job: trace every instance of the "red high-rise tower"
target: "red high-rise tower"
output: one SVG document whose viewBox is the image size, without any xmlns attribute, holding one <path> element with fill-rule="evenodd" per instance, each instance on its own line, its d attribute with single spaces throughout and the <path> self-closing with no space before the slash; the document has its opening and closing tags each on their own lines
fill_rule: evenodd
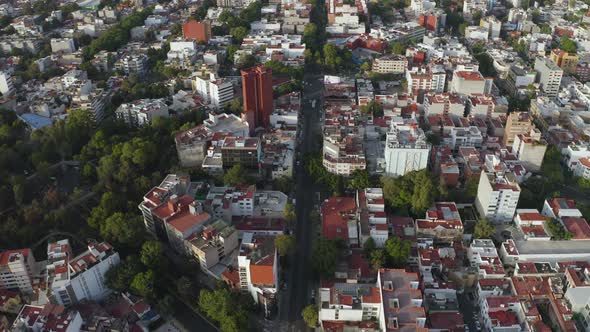
<svg viewBox="0 0 590 332">
<path fill-rule="evenodd" d="M 267 128 L 270 126 L 270 115 L 273 109 L 272 70 L 262 65 L 241 70 L 243 94 L 243 113 L 242 115 L 249 124 L 250 130 L 250 135 L 255 135 L 255 129 L 260 127 Z"/>
</svg>

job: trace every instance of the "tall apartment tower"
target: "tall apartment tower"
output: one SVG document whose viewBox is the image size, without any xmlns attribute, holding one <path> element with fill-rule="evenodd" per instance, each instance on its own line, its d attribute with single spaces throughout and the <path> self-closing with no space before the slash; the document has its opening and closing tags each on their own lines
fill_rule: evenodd
<svg viewBox="0 0 590 332">
<path fill-rule="evenodd" d="M 551 59 L 539 57 L 537 57 L 535 61 L 534 68 L 538 73 L 539 81 L 541 88 L 545 95 L 551 98 L 557 97 L 559 90 L 563 74 L 563 70 L 555 63 Z"/>
<path fill-rule="evenodd" d="M 508 115 L 507 119 L 504 133 L 503 142 L 504 146 L 508 147 L 513 145 L 516 136 L 522 134 L 526 134 L 530 133 L 534 126 L 532 122 L 532 118 L 528 112 L 513 112 Z"/>
<path fill-rule="evenodd" d="M 12 95 L 15 91 L 13 83 L 12 78 L 8 73 L 4 72 L 0 72 L 0 92 L 4 95 Z"/>
<path fill-rule="evenodd" d="M 270 126 L 270 115 L 273 109 L 272 70 L 262 65 L 241 70 L 243 95 L 243 116 L 250 126 L 250 135 L 255 135 L 255 129 L 261 127 L 265 128 Z"/>
</svg>

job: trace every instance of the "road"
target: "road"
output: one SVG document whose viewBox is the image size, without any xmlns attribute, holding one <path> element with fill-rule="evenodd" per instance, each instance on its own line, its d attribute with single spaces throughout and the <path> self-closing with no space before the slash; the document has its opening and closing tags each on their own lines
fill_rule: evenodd
<svg viewBox="0 0 590 332">
<path fill-rule="evenodd" d="M 282 292 L 282 300 L 280 300 L 279 317 L 281 321 L 295 322 L 301 320 L 301 311 L 309 302 L 311 292 L 310 287 L 315 280 L 310 262 L 313 240 L 313 226 L 309 220 L 310 213 L 314 207 L 317 188 L 313 179 L 306 171 L 302 158 L 298 158 L 299 163 L 296 168 L 296 207 L 297 221 L 296 228 L 294 233 L 297 241 L 297 247 L 296 254 L 291 259 L 290 269 L 287 273 L 287 289 Z M 299 119 L 301 135 L 298 148 L 301 157 L 307 153 L 317 152 L 321 147 L 317 142 L 316 138 L 320 131 L 320 110 L 322 109 L 321 98 L 323 90 L 323 84 L 322 77 L 317 75 L 306 75 L 304 82 L 308 83 L 304 88 L 302 103 L 302 111 Z M 315 108 L 312 108 L 312 102 L 315 98 Z"/>
</svg>

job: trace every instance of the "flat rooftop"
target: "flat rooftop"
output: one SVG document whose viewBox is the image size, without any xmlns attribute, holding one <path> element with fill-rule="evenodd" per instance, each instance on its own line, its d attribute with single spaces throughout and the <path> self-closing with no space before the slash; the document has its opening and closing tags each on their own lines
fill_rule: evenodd
<svg viewBox="0 0 590 332">
<path fill-rule="evenodd" d="M 590 241 L 586 240 L 570 241 L 515 241 L 515 243 L 520 255 L 548 254 L 580 254 L 585 253 L 590 256 Z"/>
</svg>

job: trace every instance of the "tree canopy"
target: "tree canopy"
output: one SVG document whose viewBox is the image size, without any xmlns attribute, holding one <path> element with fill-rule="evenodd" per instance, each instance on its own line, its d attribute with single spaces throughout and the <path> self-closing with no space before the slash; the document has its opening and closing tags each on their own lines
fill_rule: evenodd
<svg viewBox="0 0 590 332">
<path fill-rule="evenodd" d="M 473 234 L 474 238 L 479 239 L 491 239 L 495 232 L 495 228 L 494 227 L 490 222 L 485 219 L 481 219 L 476 222 Z"/>
<path fill-rule="evenodd" d="M 303 319 L 309 327 L 313 329 L 317 326 L 318 322 L 318 316 L 319 318 L 318 310 L 317 306 L 313 305 L 307 305 L 302 311 L 302 315 Z"/>
<path fill-rule="evenodd" d="M 294 237 L 289 235 L 284 234 L 280 234 L 275 237 L 275 246 L 280 256 L 285 256 L 290 254 L 293 253 L 296 247 L 296 242 Z"/>
<path fill-rule="evenodd" d="M 312 264 L 315 270 L 325 277 L 332 277 L 334 273 L 336 268 L 337 259 L 339 256 L 340 248 L 338 241 L 334 240 L 329 240 L 322 238 L 316 244 L 312 258 Z"/>
<path fill-rule="evenodd" d="M 410 211 L 416 215 L 420 215 L 434 203 L 434 201 L 439 195 L 438 181 L 426 170 L 413 171 L 397 178 L 389 177 L 383 177 L 382 181 L 384 198 L 391 207 L 398 209 L 403 209 L 410 206 Z"/>
<path fill-rule="evenodd" d="M 240 185 L 246 183 L 247 183 L 247 179 L 246 172 L 242 165 L 241 164 L 237 164 L 233 166 L 223 175 L 223 180 L 225 185 L 233 186 Z"/>
</svg>

